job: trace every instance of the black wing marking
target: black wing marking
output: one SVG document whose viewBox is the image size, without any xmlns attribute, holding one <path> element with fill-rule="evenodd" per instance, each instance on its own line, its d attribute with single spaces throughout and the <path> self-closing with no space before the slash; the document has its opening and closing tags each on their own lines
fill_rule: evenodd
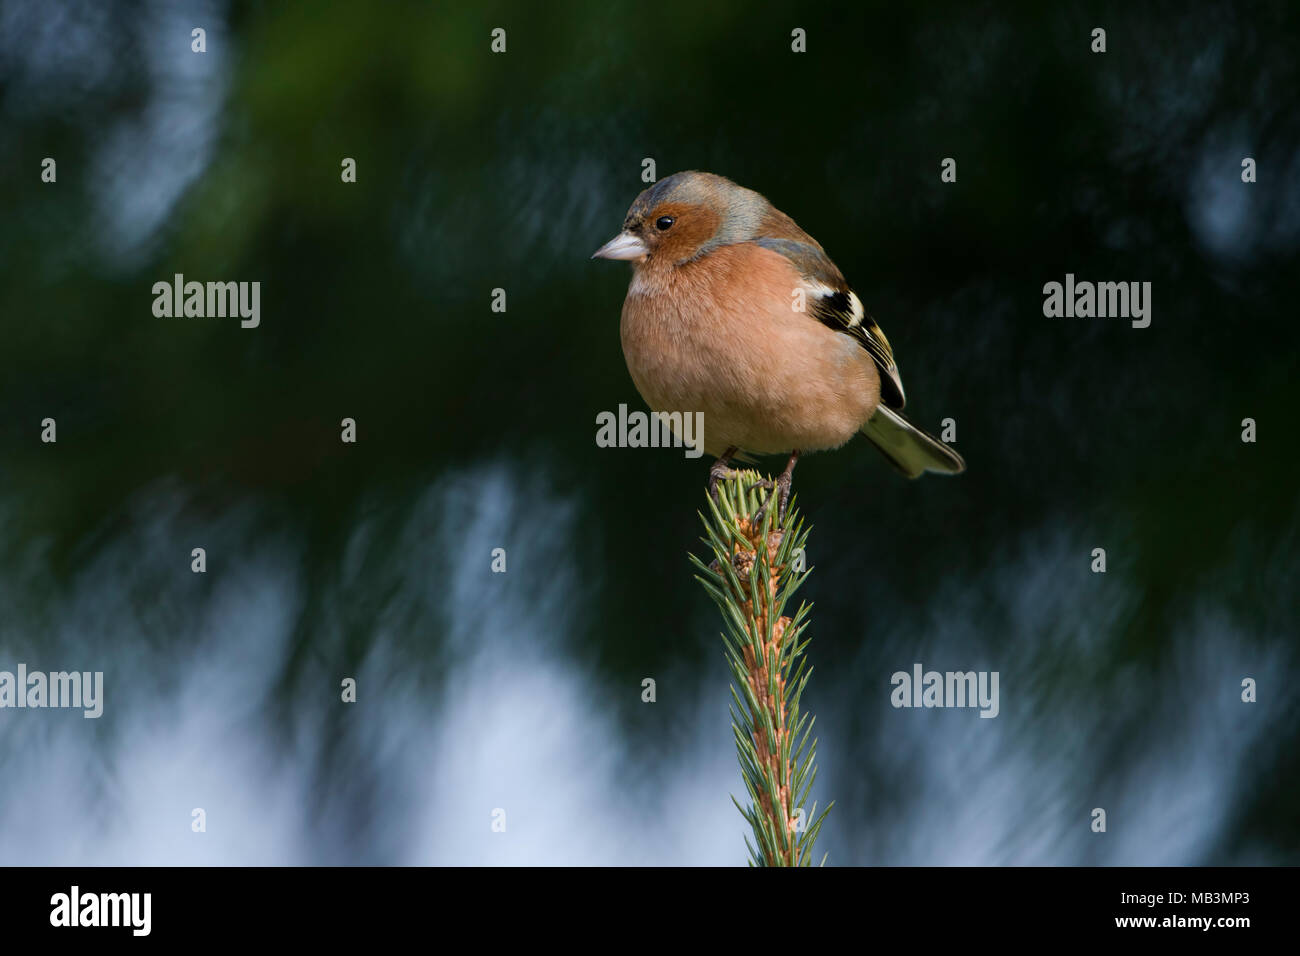
<svg viewBox="0 0 1300 956">
<path fill-rule="evenodd" d="M 826 326 L 853 337 L 872 357 L 880 372 L 882 401 L 891 408 L 902 409 L 905 404 L 905 395 L 890 343 L 874 319 L 867 315 L 859 298 L 849 287 L 841 273 L 817 243 L 789 221 L 783 228 L 795 231 L 800 238 L 789 235 L 770 235 L 755 239 L 757 244 L 776 252 L 788 259 L 805 279 L 809 287 L 806 291 L 810 312 Z"/>
<path fill-rule="evenodd" d="M 905 405 L 905 395 L 889 341 L 874 319 L 867 315 L 861 301 L 853 291 L 847 289 L 808 296 L 812 314 L 826 326 L 851 336 L 871 355 L 881 373 L 881 400 L 891 408 L 902 409 Z"/>
</svg>

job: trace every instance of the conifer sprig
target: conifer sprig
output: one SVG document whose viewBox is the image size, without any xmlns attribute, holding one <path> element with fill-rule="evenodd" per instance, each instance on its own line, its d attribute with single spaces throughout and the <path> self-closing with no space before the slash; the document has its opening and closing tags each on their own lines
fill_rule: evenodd
<svg viewBox="0 0 1300 956">
<path fill-rule="evenodd" d="M 816 738 L 810 738 L 814 718 L 800 711 L 801 695 L 813 670 L 804 654 L 809 640 L 803 637 L 812 605 L 802 604 L 792 618 L 783 611 L 811 570 L 800 570 L 808 535 L 797 509 L 797 499 L 791 501 L 781 525 L 776 527 L 775 503 L 756 525 L 752 518 L 762 504 L 752 487 L 762 477 L 749 470 L 718 484 L 719 501 L 706 496 L 709 512 L 700 515 L 714 559 L 708 566 L 691 554 L 698 579 L 723 613 L 725 654 L 733 674 L 731 716 L 738 757 L 749 798 L 748 808 L 732 799 L 753 830 L 754 843 L 745 838 L 753 866 L 811 866 L 813 846 L 830 804 L 818 816 L 815 802 L 805 814 L 803 808 L 816 776 Z"/>
</svg>

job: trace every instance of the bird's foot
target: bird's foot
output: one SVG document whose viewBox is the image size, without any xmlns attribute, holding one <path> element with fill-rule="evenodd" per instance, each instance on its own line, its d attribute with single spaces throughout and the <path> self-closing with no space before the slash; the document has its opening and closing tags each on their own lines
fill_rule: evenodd
<svg viewBox="0 0 1300 956">
<path fill-rule="evenodd" d="M 750 486 L 751 491 L 757 488 L 762 488 L 768 492 L 767 498 L 750 520 L 756 525 L 761 524 L 767 511 L 775 498 L 778 504 L 775 526 L 780 527 L 784 522 L 789 500 L 791 496 L 793 471 L 801 453 L 796 449 L 791 456 L 784 471 L 775 479 L 763 479 Z"/>
<path fill-rule="evenodd" d="M 768 496 L 751 518 L 752 525 L 758 526 L 762 524 L 765 514 L 775 499 L 778 503 L 776 522 L 778 527 L 783 523 L 792 487 L 792 476 L 787 473 L 783 473 L 775 479 L 763 479 L 750 486 L 749 491 L 760 488 L 768 492 Z"/>
<path fill-rule="evenodd" d="M 730 467 L 730 459 L 739 449 L 735 447 L 731 447 L 713 463 L 710 469 L 708 483 L 708 492 L 715 504 L 719 504 L 718 485 L 720 481 L 732 479 L 739 476 L 740 472 Z"/>
</svg>

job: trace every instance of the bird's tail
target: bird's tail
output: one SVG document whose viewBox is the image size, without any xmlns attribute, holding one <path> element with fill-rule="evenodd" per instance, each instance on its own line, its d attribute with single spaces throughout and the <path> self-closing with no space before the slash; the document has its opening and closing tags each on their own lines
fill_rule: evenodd
<svg viewBox="0 0 1300 956">
<path fill-rule="evenodd" d="M 882 404 L 860 430 L 884 456 L 900 471 L 910 478 L 916 478 L 926 471 L 955 475 L 965 470 L 965 463 L 961 456 L 949 446 L 912 424 L 906 417 Z"/>
</svg>

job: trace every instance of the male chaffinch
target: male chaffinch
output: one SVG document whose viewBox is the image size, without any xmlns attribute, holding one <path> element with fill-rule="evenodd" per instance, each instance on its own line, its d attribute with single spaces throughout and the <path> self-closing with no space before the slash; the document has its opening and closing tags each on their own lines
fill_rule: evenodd
<svg viewBox="0 0 1300 956">
<path fill-rule="evenodd" d="M 664 178 L 638 196 L 626 216 L 621 233 L 598 250 L 592 257 L 631 261 L 635 267 L 621 315 L 621 340 L 629 372 L 641 396 L 654 411 L 704 412 L 704 450 L 717 458 L 710 471 L 709 490 L 716 496 L 716 482 L 733 474 L 729 461 L 740 452 L 791 455 L 777 482 L 763 484 L 779 498 L 778 516 L 784 516 L 795 464 L 803 452 L 839 448 L 860 431 L 899 470 L 912 479 L 928 470 L 952 475 L 964 471 L 964 459 L 941 441 L 918 428 L 901 414 L 905 394 L 889 341 L 820 245 L 762 195 L 715 174 L 689 170 Z"/>
</svg>

